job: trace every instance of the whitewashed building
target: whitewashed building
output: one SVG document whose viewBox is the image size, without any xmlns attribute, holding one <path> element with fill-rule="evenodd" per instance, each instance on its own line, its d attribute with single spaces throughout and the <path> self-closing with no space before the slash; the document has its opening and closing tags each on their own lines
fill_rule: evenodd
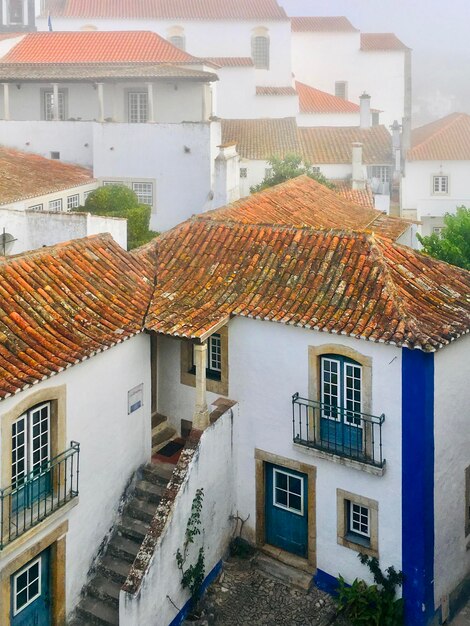
<svg viewBox="0 0 470 626">
<path fill-rule="evenodd" d="M 444 225 L 444 214 L 455 213 L 456 208 L 463 205 L 470 206 L 470 184 L 468 174 L 470 170 L 470 115 L 463 113 L 455 113 L 413 130 L 411 148 L 406 153 L 405 171 L 402 180 L 401 200 L 402 214 L 421 221 L 423 236 L 441 232 Z"/>
</svg>

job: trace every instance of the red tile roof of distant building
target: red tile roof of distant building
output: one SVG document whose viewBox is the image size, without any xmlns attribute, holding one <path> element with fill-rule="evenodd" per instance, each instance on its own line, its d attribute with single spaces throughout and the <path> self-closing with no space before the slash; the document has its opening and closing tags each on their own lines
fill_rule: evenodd
<svg viewBox="0 0 470 626">
<path fill-rule="evenodd" d="M 243 159 L 262 159 L 266 160 L 273 156 L 283 157 L 290 153 L 299 154 L 300 148 L 297 135 L 297 127 L 295 118 L 275 118 L 271 119 L 222 119 L 222 143 L 235 142 L 237 146 L 237 151 Z"/>
<path fill-rule="evenodd" d="M 445 117 L 415 129 L 411 133 L 411 148 L 407 154 L 408 161 L 433 160 L 470 160 L 470 115 L 463 113 L 454 113 Z"/>
<path fill-rule="evenodd" d="M 54 64 L 113 63 L 192 63 L 201 61 L 176 47 L 155 33 L 146 31 L 116 31 L 108 32 L 102 31 L 71 32 L 39 32 L 26 34 L 19 43 L 15 46 L 1 59 L 1 63 Z"/>
<path fill-rule="evenodd" d="M 317 16 L 311 17 L 307 16 L 297 17 L 292 16 L 291 18 L 291 23 L 292 31 L 297 32 L 359 32 L 345 16 Z"/>
<path fill-rule="evenodd" d="M 330 181 L 334 184 L 336 192 L 344 198 L 359 205 L 370 208 L 374 208 L 374 201 L 373 194 L 369 185 L 366 186 L 365 189 L 352 189 L 351 184 L 351 180 L 340 180 L 334 179 Z"/>
<path fill-rule="evenodd" d="M 297 94 L 296 90 L 291 86 L 256 86 L 256 96 L 296 96 Z"/>
<path fill-rule="evenodd" d="M 76 165 L 67 164 L 56 160 L 51 160 L 35 154 L 27 153 L 0 146 L 0 205 L 11 203 L 24 199 L 31 198 L 94 182 L 92 171 Z"/>
<path fill-rule="evenodd" d="M 296 81 L 296 89 L 299 96 L 300 113 L 358 113 L 360 109 L 358 104 L 351 102 L 315 88 L 298 81 Z"/>
<path fill-rule="evenodd" d="M 50 0 L 48 7 L 52 17 L 68 17 L 86 19 L 100 19 L 115 18 L 120 19 L 197 20 L 251 20 L 255 19 L 278 20 L 288 20 L 284 9 L 274 0 L 162 0 Z"/>
<path fill-rule="evenodd" d="M 361 51 L 404 51 L 410 49 L 404 44 L 402 43 L 394 33 L 361 33 Z"/>
<path fill-rule="evenodd" d="M 251 57 L 207 57 L 203 60 L 212 63 L 221 67 L 254 67 L 253 61 Z"/>
</svg>

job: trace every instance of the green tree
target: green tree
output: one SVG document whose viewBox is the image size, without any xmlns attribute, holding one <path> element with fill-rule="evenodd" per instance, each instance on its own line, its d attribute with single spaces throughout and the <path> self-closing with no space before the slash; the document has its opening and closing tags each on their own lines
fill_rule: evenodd
<svg viewBox="0 0 470 626">
<path fill-rule="evenodd" d="M 89 194 L 85 202 L 85 210 L 95 215 L 125 218 L 127 219 L 128 247 L 129 250 L 140 246 L 149 241 L 159 233 L 150 230 L 149 227 L 151 212 L 151 207 L 147 205 L 139 203 L 137 196 L 131 189 L 123 185 L 107 185 L 100 187 Z M 76 210 L 83 210 L 82 207 Z"/>
<path fill-rule="evenodd" d="M 470 270 L 470 209 L 463 206 L 457 208 L 455 215 L 449 213 L 445 215 L 444 220 L 445 227 L 441 234 L 434 233 L 429 236 L 423 236 L 417 235 L 418 240 L 422 244 L 424 253 L 435 258 L 442 260 L 459 267 Z"/>
<path fill-rule="evenodd" d="M 270 175 L 265 177 L 263 181 L 257 185 L 250 188 L 251 193 L 258 192 L 301 175 L 306 175 L 333 190 L 335 186 L 319 172 L 314 170 L 313 166 L 308 163 L 303 162 L 302 157 L 295 154 L 288 154 L 283 159 L 274 156 L 270 158 L 268 162 L 271 167 L 271 171 Z"/>
</svg>

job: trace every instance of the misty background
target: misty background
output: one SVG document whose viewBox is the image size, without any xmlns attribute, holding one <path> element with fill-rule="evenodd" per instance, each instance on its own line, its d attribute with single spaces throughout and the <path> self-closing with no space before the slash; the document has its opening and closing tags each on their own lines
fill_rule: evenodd
<svg viewBox="0 0 470 626">
<path fill-rule="evenodd" d="M 394 32 L 403 43 L 412 49 L 413 128 L 453 112 L 470 112 L 470 40 L 468 32 L 470 21 L 470 0 L 285 0 L 278 0 L 289 15 L 308 15 L 312 16 L 345 15 L 355 27 L 364 32 Z"/>
</svg>

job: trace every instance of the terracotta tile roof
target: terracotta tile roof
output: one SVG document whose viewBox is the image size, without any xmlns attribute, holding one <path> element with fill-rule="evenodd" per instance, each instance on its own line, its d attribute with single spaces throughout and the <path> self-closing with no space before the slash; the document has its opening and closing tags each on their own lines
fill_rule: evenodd
<svg viewBox="0 0 470 626">
<path fill-rule="evenodd" d="M 359 105 L 335 96 L 326 92 L 314 88 L 296 80 L 296 90 L 299 96 L 300 113 L 358 113 L 360 109 Z"/>
<path fill-rule="evenodd" d="M 407 159 L 411 161 L 422 160 L 470 160 L 470 115 L 463 113 L 454 113 L 445 117 L 415 129 L 411 132 L 411 148 L 407 154 Z"/>
<path fill-rule="evenodd" d="M 410 227 L 411 223 L 402 219 L 388 216 L 372 207 L 356 204 L 344 198 L 339 191 L 331 189 L 304 175 L 267 189 L 262 192 L 246 197 L 225 207 L 200 214 L 196 219 L 210 219 L 214 221 L 234 221 L 249 224 L 287 225 L 297 227 L 309 226 L 318 229 L 342 229 L 365 230 L 396 239 Z"/>
<path fill-rule="evenodd" d="M 359 32 L 345 16 L 324 16 L 305 17 L 291 17 L 291 27 L 293 32 Z"/>
<path fill-rule="evenodd" d="M 155 33 L 146 31 L 88 31 L 72 32 L 37 32 L 28 34 L 1 59 L 2 63 L 54 64 L 65 63 L 131 63 L 141 62 L 164 63 L 186 63 L 199 62 L 201 61 L 176 47 Z"/>
<path fill-rule="evenodd" d="M 344 198 L 350 201 L 365 207 L 374 208 L 374 200 L 372 190 L 368 184 L 364 190 L 358 190 L 352 189 L 350 180 L 342 180 L 334 179 L 330 181 L 335 185 L 335 191 Z"/>
<path fill-rule="evenodd" d="M 253 61 L 251 57 L 208 57 L 203 60 L 212 63 L 221 67 L 253 67 L 254 65 Z"/>
<path fill-rule="evenodd" d="M 256 95 L 261 96 L 296 96 L 297 94 L 296 90 L 290 86 L 279 87 L 267 86 L 256 86 Z"/>
<path fill-rule="evenodd" d="M 55 192 L 69 188 L 91 183 L 95 180 L 90 170 L 74 165 L 66 164 L 56 160 L 50 160 L 38 155 L 18 151 L 13 149 L 0 146 L 0 206 L 21 200 Z"/>
<path fill-rule="evenodd" d="M 366 129 L 362 129 L 358 127 L 321 127 L 299 128 L 299 138 L 304 158 L 314 165 L 319 164 L 351 163 L 352 157 L 352 142 L 359 142 L 363 143 L 363 162 L 368 165 L 377 164 L 393 164 L 391 136 L 383 124 Z"/>
<path fill-rule="evenodd" d="M 299 154 L 300 147 L 297 136 L 297 127 L 295 118 L 271 119 L 243 119 L 221 120 L 222 132 L 222 144 L 237 143 L 237 150 L 242 158 L 267 160 L 273 155 L 281 157 L 291 153 Z"/>
<path fill-rule="evenodd" d="M 248 317 L 381 342 L 433 351 L 470 330 L 470 272 L 453 267 L 383 238 L 362 232 L 327 231 L 206 219 L 191 219 L 156 239 L 158 280 L 146 320 L 146 328 L 162 333 L 183 337 L 204 338 L 220 323 L 232 316 Z"/>
<path fill-rule="evenodd" d="M 0 63 L 0 81 L 4 82 L 33 81 L 45 81 L 49 82 L 58 81 L 86 82 L 113 79 L 123 80 L 135 78 L 142 80 L 170 80 L 175 79 L 188 81 L 209 82 L 219 80 L 215 73 L 166 64 L 142 63 L 110 63 L 88 64 L 48 64 Z"/>
<path fill-rule="evenodd" d="M 172 20 L 176 19 L 189 20 L 256 20 L 260 19 L 275 20 L 287 20 L 286 12 L 273 0 L 145 0 L 50 0 L 49 4 L 51 16 L 88 19 L 99 18 Z"/>
<path fill-rule="evenodd" d="M 404 51 L 409 49 L 406 45 L 401 42 L 394 33 L 361 33 L 361 51 Z"/>
<path fill-rule="evenodd" d="M 140 332 L 153 287 L 150 269 L 136 257 L 125 251 L 108 235 L 99 235 L 0 260 L 0 398 L 4 398 L 65 369 Z"/>
</svg>

